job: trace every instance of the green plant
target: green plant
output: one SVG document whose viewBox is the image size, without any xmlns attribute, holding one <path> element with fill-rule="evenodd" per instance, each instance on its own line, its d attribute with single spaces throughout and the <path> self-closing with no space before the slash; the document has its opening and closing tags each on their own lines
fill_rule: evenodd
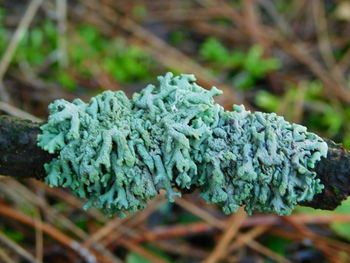
<svg viewBox="0 0 350 263">
<path fill-rule="evenodd" d="M 0 55 L 2 52 L 2 50 L 4 50 L 6 46 L 7 38 L 7 33 L 5 28 L 3 24 L 3 20 L 5 16 L 5 10 L 1 8 L 0 9 Z"/>
<path fill-rule="evenodd" d="M 57 34 L 55 26 L 51 21 L 44 21 L 43 24 L 35 28 L 31 29 L 26 33 L 21 41 L 13 59 L 13 63 L 20 63 L 25 62 L 33 66 L 38 66 L 43 64 L 51 52 L 53 52 L 56 48 L 56 40 Z"/>
<path fill-rule="evenodd" d="M 70 55 L 77 69 L 76 71 L 85 75 L 90 71 L 90 65 L 93 60 L 97 68 L 101 66 L 100 70 L 104 70 L 109 73 L 118 81 L 122 83 L 127 83 L 136 81 L 145 80 L 152 76 L 151 70 L 152 68 L 152 61 L 150 57 L 138 47 L 131 45 L 129 45 L 121 39 L 117 38 L 112 40 L 108 40 L 99 33 L 95 28 L 86 26 L 80 26 L 78 29 L 78 34 L 82 37 L 71 44 Z M 84 45 L 84 49 L 80 48 Z"/>
<path fill-rule="evenodd" d="M 152 71 L 153 62 L 149 56 L 139 48 L 133 45 L 129 45 L 121 39 L 115 39 L 109 40 L 105 37 L 95 28 L 87 25 L 81 25 L 73 32 L 67 31 L 67 52 L 69 64 L 68 68 L 60 68 L 57 63 L 52 63 L 49 69 L 45 71 L 45 79 L 60 83 L 66 89 L 70 91 L 74 91 L 80 82 L 74 76 L 79 76 L 90 79 L 94 79 L 99 73 L 104 71 L 112 76 L 117 81 L 121 83 L 127 83 L 146 80 L 153 76 Z M 55 62 L 55 56 L 57 49 L 57 33 L 55 24 L 48 20 L 44 20 L 34 27 L 28 30 L 21 41 L 12 61 L 13 66 L 24 63 L 33 68 L 37 69 L 44 65 L 49 58 Z M 1 22 L 4 13 L 0 10 L 0 50 L 4 50 L 9 34 Z"/>
<path fill-rule="evenodd" d="M 129 82 L 149 79 L 149 77 L 153 75 L 150 71 L 152 60 L 139 48 L 135 46 L 128 46 L 121 40 L 116 40 L 112 42 L 113 45 L 110 50 L 110 54 L 109 54 L 103 59 L 102 64 L 105 69 L 112 74 L 115 78 L 123 83 L 127 83 Z"/>
<path fill-rule="evenodd" d="M 252 46 L 247 52 L 235 51 L 230 51 L 220 42 L 215 38 L 208 38 L 202 45 L 200 49 L 200 54 L 203 59 L 214 64 L 214 68 L 221 70 L 228 69 L 233 72 L 231 77 L 234 86 L 240 89 L 247 89 L 253 86 L 256 81 L 266 76 L 267 73 L 274 71 L 280 68 L 281 64 L 279 60 L 275 58 L 263 58 L 263 49 L 259 46 Z"/>
</svg>

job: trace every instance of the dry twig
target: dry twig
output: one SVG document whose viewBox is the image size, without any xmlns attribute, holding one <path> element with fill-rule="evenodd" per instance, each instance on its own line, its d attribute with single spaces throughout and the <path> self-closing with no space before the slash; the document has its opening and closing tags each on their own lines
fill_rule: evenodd
<svg viewBox="0 0 350 263">
<path fill-rule="evenodd" d="M 234 237 L 237 233 L 242 223 L 243 223 L 247 216 L 242 207 L 235 213 L 236 214 L 231 215 L 230 219 L 227 222 L 227 227 L 222 235 L 219 240 L 218 243 L 212 252 L 207 258 L 204 262 L 205 263 L 213 263 L 217 262 L 226 255 L 229 244 Z"/>
<path fill-rule="evenodd" d="M 7 70 L 13 56 L 21 39 L 22 39 L 30 24 L 34 16 L 41 4 L 42 4 L 43 0 L 31 0 L 31 1 L 18 26 L 13 36 L 8 45 L 0 62 L 0 97 L 5 101 L 9 101 L 9 96 L 6 91 L 3 85 L 3 78 Z"/>
</svg>

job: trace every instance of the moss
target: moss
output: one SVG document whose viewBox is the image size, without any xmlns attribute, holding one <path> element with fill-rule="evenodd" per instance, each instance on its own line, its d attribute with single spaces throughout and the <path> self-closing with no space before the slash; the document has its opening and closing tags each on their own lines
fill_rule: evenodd
<svg viewBox="0 0 350 263">
<path fill-rule="evenodd" d="M 280 215 L 290 214 L 298 202 L 311 200 L 314 194 L 321 192 L 323 187 L 312 170 L 319 159 L 327 154 L 327 144 L 317 135 L 307 132 L 305 127 L 289 123 L 275 113 L 270 114 L 246 111 L 243 106 L 234 106 L 233 111 L 224 111 L 222 107 L 214 102 L 213 97 L 221 93 L 218 89 L 205 90 L 196 84 L 194 75 L 182 75 L 174 77 L 170 72 L 162 77 L 158 77 L 159 85 L 149 85 L 130 100 L 121 92 L 106 91 L 85 103 L 78 99 L 71 103 L 64 100 L 57 100 L 49 106 L 50 116 L 47 124 L 41 127 L 43 132 L 38 138 L 38 144 L 45 150 L 59 155 L 45 166 L 47 174 L 46 180 L 49 185 L 68 187 L 77 195 L 88 200 L 84 208 L 97 207 L 102 209 L 108 214 L 122 214 L 126 211 L 132 212 L 143 208 L 162 189 L 166 189 L 169 200 L 189 188 L 198 187 L 201 191 L 201 195 L 207 202 L 219 204 L 225 213 L 235 212 L 242 204 L 249 213 L 255 211 L 274 212 Z"/>
</svg>

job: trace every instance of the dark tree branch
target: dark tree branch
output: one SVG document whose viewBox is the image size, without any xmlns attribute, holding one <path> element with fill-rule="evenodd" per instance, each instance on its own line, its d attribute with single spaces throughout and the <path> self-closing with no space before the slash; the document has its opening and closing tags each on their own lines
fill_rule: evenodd
<svg viewBox="0 0 350 263">
<path fill-rule="evenodd" d="M 54 157 L 37 146 L 36 141 L 37 136 L 40 132 L 39 128 L 41 124 L 7 116 L 0 116 L 0 174 L 20 178 L 32 178 L 43 179 L 45 176 L 43 165 L 51 160 Z M 325 190 L 319 194 L 310 202 L 305 202 L 301 205 L 320 209 L 331 210 L 335 209 L 340 203 L 350 195 L 350 151 L 345 149 L 340 145 L 326 139 L 329 149 L 327 158 L 323 158 L 317 165 L 316 170 L 318 177 L 325 186 Z"/>
<path fill-rule="evenodd" d="M 6 116 L 0 116 L 0 174 L 4 175 L 13 176 L 19 178 L 26 178 L 30 177 L 40 179 L 45 178 L 45 172 L 43 166 L 44 163 L 49 162 L 52 158 L 52 156 L 37 146 L 36 141 L 37 136 L 40 132 L 40 124 L 17 118 Z"/>
<path fill-rule="evenodd" d="M 350 194 L 350 151 L 342 147 L 342 145 L 334 143 L 333 141 L 326 139 L 325 140 L 327 143 L 329 148 L 327 158 L 322 158 L 321 161 L 317 163 L 316 169 L 317 175 L 320 179 L 325 188 L 322 193 L 316 195 L 312 201 L 307 203 L 303 203 L 302 205 L 309 206 L 315 208 L 328 210 L 332 210 L 339 206 L 341 202 L 347 198 Z"/>
</svg>

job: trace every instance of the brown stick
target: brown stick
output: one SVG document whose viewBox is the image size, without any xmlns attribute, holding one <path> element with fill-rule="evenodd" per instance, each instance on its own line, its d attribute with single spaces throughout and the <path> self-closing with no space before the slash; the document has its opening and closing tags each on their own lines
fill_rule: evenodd
<svg viewBox="0 0 350 263">
<path fill-rule="evenodd" d="M 35 123 L 27 120 L 6 116 L 0 116 L 0 174 L 4 175 L 13 176 L 19 178 L 32 178 L 43 179 L 45 176 L 43 165 L 51 160 L 54 156 L 49 154 L 38 147 L 36 143 L 37 136 L 40 132 L 40 123 Z M 350 194 L 350 151 L 345 149 L 340 145 L 326 139 L 329 149 L 327 158 L 323 158 L 317 165 L 316 170 L 318 177 L 325 186 L 325 190 L 321 193 L 315 196 L 311 202 L 305 202 L 301 205 L 327 210 L 332 210 L 339 206 L 342 200 L 346 199 Z"/>
</svg>

